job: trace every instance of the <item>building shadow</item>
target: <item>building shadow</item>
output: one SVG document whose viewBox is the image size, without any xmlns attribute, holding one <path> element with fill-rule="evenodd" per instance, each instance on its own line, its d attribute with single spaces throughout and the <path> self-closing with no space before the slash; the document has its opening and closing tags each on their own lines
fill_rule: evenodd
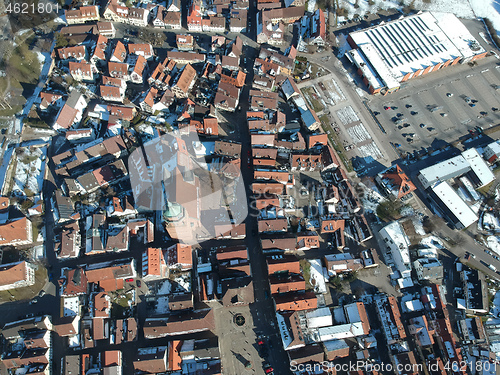
<svg viewBox="0 0 500 375">
<path fill-rule="evenodd" d="M 351 159 L 353 167 L 356 172 L 360 177 L 364 176 L 371 177 L 375 176 L 379 173 L 387 168 L 386 166 L 382 164 L 371 156 L 363 157 L 356 156 Z"/>
</svg>

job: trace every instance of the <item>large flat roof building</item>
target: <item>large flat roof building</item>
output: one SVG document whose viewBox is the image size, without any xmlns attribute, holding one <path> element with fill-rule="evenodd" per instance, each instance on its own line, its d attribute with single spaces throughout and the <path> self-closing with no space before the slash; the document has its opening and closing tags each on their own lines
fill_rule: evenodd
<svg viewBox="0 0 500 375">
<path fill-rule="evenodd" d="M 418 178 L 424 189 L 426 189 L 434 184 L 439 181 L 445 181 L 449 179 L 457 177 L 466 173 L 471 169 L 470 165 L 467 161 L 462 155 L 459 155 L 423 169 L 422 169 L 418 175 Z"/>
<path fill-rule="evenodd" d="M 364 77 L 364 81 L 368 86 L 371 93 L 390 92 L 398 89 L 401 83 L 410 79 L 450 65 L 467 62 L 484 57 L 487 53 L 459 19 L 451 13 L 426 12 L 419 13 L 348 34 L 348 41 L 353 50 L 349 51 L 347 55 L 351 62 L 358 67 L 358 73 Z"/>
<path fill-rule="evenodd" d="M 479 153 L 474 147 L 463 152 L 462 151 L 462 155 L 469 164 L 474 174 L 477 178 L 477 183 L 479 187 L 484 186 L 495 180 L 495 176 Z"/>
<path fill-rule="evenodd" d="M 462 229 L 468 227 L 478 220 L 477 216 L 471 208 L 466 204 L 449 184 L 445 181 L 436 183 L 431 189 L 432 193 L 430 195 L 439 206 L 447 218 L 449 220 L 454 224 L 457 229 Z"/>
<path fill-rule="evenodd" d="M 409 278 L 411 273 L 411 267 L 409 249 L 410 242 L 403 228 L 399 222 L 395 221 L 388 224 L 379 231 L 379 233 L 383 241 L 386 245 L 391 254 L 392 259 L 397 269 L 401 274 L 401 278 Z"/>
</svg>

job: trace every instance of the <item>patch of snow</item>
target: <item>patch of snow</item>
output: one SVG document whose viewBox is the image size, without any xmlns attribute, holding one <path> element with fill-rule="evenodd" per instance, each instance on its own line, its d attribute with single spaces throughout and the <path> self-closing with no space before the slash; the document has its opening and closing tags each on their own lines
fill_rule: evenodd
<svg viewBox="0 0 500 375">
<path fill-rule="evenodd" d="M 163 315 L 168 313 L 169 311 L 168 304 L 169 300 L 168 296 L 161 296 L 159 297 L 158 297 L 156 302 L 157 302 L 155 309 L 155 314 L 159 315 Z"/>
<path fill-rule="evenodd" d="M 67 23 L 64 15 L 62 15 L 54 19 L 55 24 L 56 23 L 60 23 L 65 24 Z"/>
<path fill-rule="evenodd" d="M 491 250 L 497 254 L 500 255 L 500 241 L 499 237 L 495 236 L 488 236 L 486 240 L 486 246 Z"/>
<path fill-rule="evenodd" d="M 176 283 L 174 292 L 181 292 L 179 293 L 191 292 L 191 280 L 190 273 L 188 272 L 176 277 L 173 281 L 174 285 Z"/>
<path fill-rule="evenodd" d="M 167 295 L 171 293 L 171 284 L 170 280 L 165 280 L 161 282 L 161 283 L 156 294 L 159 295 Z"/>
<path fill-rule="evenodd" d="M 2 191 L 3 191 L 5 182 L 5 178 L 9 164 L 10 164 L 14 148 L 7 148 L 7 149 L 4 154 L 2 163 L 0 166 L 0 186 L 2 187 Z"/>
<path fill-rule="evenodd" d="M 71 316 L 75 316 L 79 315 L 79 309 L 80 305 L 79 301 L 79 297 L 65 297 L 67 298 L 63 298 L 63 316 L 66 317 Z"/>
<path fill-rule="evenodd" d="M 36 53 L 38 59 L 40 63 L 40 64 L 44 64 L 46 57 L 42 52 L 38 51 Z"/>
<path fill-rule="evenodd" d="M 339 59 L 343 57 L 345 53 L 351 49 L 351 47 L 347 41 L 347 39 L 346 35 L 342 34 L 339 34 L 337 38 L 338 52 L 337 56 Z M 348 78 L 350 78 L 349 75 Z"/>
<path fill-rule="evenodd" d="M 416 217 L 412 217 L 412 221 L 415 231 L 418 235 L 424 236 L 425 235 L 425 231 L 421 220 L 419 217 L 415 216 Z"/>
<path fill-rule="evenodd" d="M 25 196 L 26 189 L 28 189 L 35 194 L 39 194 L 42 190 L 43 180 L 45 169 L 45 163 L 47 148 L 45 147 L 40 148 L 38 147 L 21 147 L 16 150 L 21 150 L 17 155 L 17 160 L 16 167 L 13 179 L 14 183 L 12 190 L 13 193 L 18 196 Z M 30 162 L 24 164 L 23 160 L 23 159 Z"/>
<path fill-rule="evenodd" d="M 307 11 L 311 13 L 313 13 L 315 10 L 316 4 L 316 0 L 309 0 L 307 3 Z"/>
<path fill-rule="evenodd" d="M 420 242 L 422 245 L 426 245 L 428 248 L 445 249 L 445 248 L 444 244 L 440 238 L 432 235 L 422 239 Z"/>
<path fill-rule="evenodd" d="M 73 336 L 69 336 L 68 339 L 68 346 L 72 348 L 76 348 L 80 346 L 80 344 L 79 335 L 75 335 Z"/>
<path fill-rule="evenodd" d="M 493 298 L 493 306 L 490 311 L 490 314 L 497 317 L 500 317 L 500 291 L 499 291 L 495 293 L 495 298 Z"/>
<path fill-rule="evenodd" d="M 500 231 L 500 220 L 491 213 L 489 212 L 485 212 L 482 216 L 482 220 L 480 220 L 480 224 L 482 224 L 482 229 L 496 233 Z"/>
<path fill-rule="evenodd" d="M 19 36 L 20 36 L 32 30 L 30 29 L 24 29 L 17 32 L 18 37 Z"/>
<path fill-rule="evenodd" d="M 359 183 L 358 186 L 362 188 L 363 192 L 361 199 L 360 199 L 364 209 L 367 212 L 376 212 L 377 207 L 381 201 L 385 200 L 383 196 L 379 193 L 378 189 L 374 186 L 369 187 L 362 183 Z"/>
</svg>

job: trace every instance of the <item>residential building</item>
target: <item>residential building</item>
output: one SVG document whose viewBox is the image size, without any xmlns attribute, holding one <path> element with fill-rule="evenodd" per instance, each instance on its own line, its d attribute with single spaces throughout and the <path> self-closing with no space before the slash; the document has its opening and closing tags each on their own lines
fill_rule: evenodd
<svg viewBox="0 0 500 375">
<path fill-rule="evenodd" d="M 381 294 L 374 297 L 377 314 L 381 323 L 381 328 L 387 343 L 389 345 L 396 343 L 406 338 L 406 333 L 405 328 L 401 320 L 401 315 L 396 298 L 391 296 Z"/>
<path fill-rule="evenodd" d="M 34 285 L 35 281 L 35 266 L 27 261 L 20 261 L 20 262 L 4 264 L 0 265 L 0 291 L 20 288 L 29 286 Z"/>
<path fill-rule="evenodd" d="M 266 261 L 268 268 L 268 275 L 279 274 L 285 274 L 290 273 L 297 274 L 301 274 L 300 264 L 298 260 L 295 256 L 289 256 L 291 255 L 286 256 L 280 255 L 278 256 L 275 255 L 266 257 Z"/>
<path fill-rule="evenodd" d="M 164 16 L 163 20 L 164 26 L 167 29 L 176 30 L 181 29 L 181 13 L 179 12 L 173 12 L 167 11 Z"/>
<path fill-rule="evenodd" d="M 67 224 L 62 227 L 61 240 L 55 244 L 55 248 L 54 250 L 58 259 L 62 259 L 75 258 L 79 256 L 80 249 L 81 243 L 81 237 L 78 222 L 72 222 L 74 223 Z"/>
<path fill-rule="evenodd" d="M 415 269 L 417 276 L 420 281 L 425 280 L 429 280 L 435 282 L 442 280 L 443 276 L 443 265 L 438 259 L 434 258 L 430 258 L 426 257 L 427 258 L 422 258 L 418 259 L 413 262 L 413 268 Z"/>
<path fill-rule="evenodd" d="M 275 303 L 277 311 L 297 311 L 317 308 L 317 298 L 314 292 L 288 292 L 290 293 L 278 294 L 273 296 Z"/>
<path fill-rule="evenodd" d="M 113 24 L 114 23 L 108 22 L 103 21 L 101 22 L 97 22 L 96 27 L 97 25 L 97 30 L 99 34 L 109 38 L 114 38 L 116 33 L 116 30 Z"/>
<path fill-rule="evenodd" d="M 400 199 L 407 196 L 417 189 L 408 177 L 402 170 L 399 165 L 396 164 L 385 171 L 379 174 L 376 178 L 377 183 L 389 194 L 398 199 Z"/>
<path fill-rule="evenodd" d="M 390 252 L 392 261 L 403 279 L 411 279 L 411 267 L 409 251 L 410 242 L 400 223 L 397 220 L 388 224 L 379 231 L 382 241 L 386 244 L 388 252 Z"/>
<path fill-rule="evenodd" d="M 139 348 L 139 354 L 136 361 L 133 362 L 134 368 L 135 371 L 144 373 L 155 374 L 170 371 L 167 362 L 167 357 L 171 352 L 173 350 L 171 341 L 169 344 L 167 347 L 155 347 L 143 352 Z"/>
<path fill-rule="evenodd" d="M 77 9 L 73 10 L 65 10 L 65 15 L 66 21 L 68 25 L 77 24 L 83 23 L 91 21 L 99 21 L 100 17 L 99 12 L 99 7 L 95 5 L 90 6 L 83 6 Z"/>
<path fill-rule="evenodd" d="M 100 85 L 100 94 L 103 99 L 107 101 L 109 101 L 123 103 L 125 95 L 125 91 L 120 88 L 121 87 L 112 86 Z"/>
<path fill-rule="evenodd" d="M 204 62 L 206 58 L 205 54 L 201 54 L 193 52 L 175 51 L 170 50 L 172 51 L 167 51 L 167 58 L 179 64 L 193 64 L 201 62 Z"/>
<path fill-rule="evenodd" d="M 187 98 L 190 90 L 191 90 L 195 83 L 197 78 L 197 73 L 195 69 L 188 63 L 183 69 L 176 80 L 171 89 L 174 94 L 176 98 Z"/>
<path fill-rule="evenodd" d="M 163 320 L 155 319 L 146 319 L 143 329 L 145 338 L 150 339 L 196 333 L 197 332 L 214 331 L 215 327 L 213 313 L 214 312 L 210 309 L 193 312 L 187 312 L 177 315 L 171 315 L 167 318 Z"/>
<path fill-rule="evenodd" d="M 84 61 L 80 62 L 76 62 L 70 61 L 69 64 L 69 70 L 71 75 L 74 80 L 79 81 L 94 81 L 93 71 L 93 65 Z"/>
<path fill-rule="evenodd" d="M 56 120 L 53 126 L 54 130 L 59 131 L 64 131 L 69 129 L 75 124 L 80 122 L 83 114 L 84 109 L 87 107 L 87 101 L 83 94 L 79 93 L 77 90 L 72 91 L 67 100 L 56 116 Z"/>
<path fill-rule="evenodd" d="M 500 141 L 497 140 L 487 145 L 483 150 L 483 157 L 490 163 L 495 163 L 500 155 Z"/>
<path fill-rule="evenodd" d="M 189 51 L 193 50 L 194 46 L 194 37 L 191 35 L 185 35 L 179 34 L 177 35 L 176 36 L 176 41 L 177 49 L 181 51 Z"/>
<path fill-rule="evenodd" d="M 202 31 L 207 32 L 211 32 L 222 33 L 225 31 L 226 27 L 226 18 L 224 17 L 212 16 L 208 16 L 208 18 L 203 18 L 201 19 Z M 188 27 L 189 29 L 189 25 L 188 23 Z"/>
<path fill-rule="evenodd" d="M 154 55 L 154 51 L 152 45 L 148 43 L 129 43 L 127 46 L 128 54 L 133 54 L 144 57 L 147 61 L 148 60 L 155 56 Z"/>
<path fill-rule="evenodd" d="M 355 258 L 349 253 L 341 253 L 337 254 L 329 254 L 324 257 L 324 261 L 329 275 L 336 276 L 336 275 L 348 272 L 355 272 L 363 268 L 363 265 L 361 259 Z"/>
<path fill-rule="evenodd" d="M 32 225 L 31 221 L 27 217 L 22 217 L 17 219 L 13 219 L 2 224 L 0 224 L 0 246 L 16 246 L 30 244 L 33 242 L 33 238 Z"/>
<path fill-rule="evenodd" d="M 58 56 L 61 60 L 73 59 L 78 61 L 87 59 L 86 58 L 86 50 L 85 46 L 81 45 L 76 46 L 62 48 L 58 48 L 57 50 Z"/>
<path fill-rule="evenodd" d="M 460 278 L 462 282 L 465 301 L 456 300 L 459 307 L 465 308 L 466 312 L 470 314 L 486 314 L 489 310 L 489 305 L 487 287 L 487 283 L 483 273 L 475 269 L 471 269 L 464 266 L 462 271 L 460 274 Z"/>
</svg>

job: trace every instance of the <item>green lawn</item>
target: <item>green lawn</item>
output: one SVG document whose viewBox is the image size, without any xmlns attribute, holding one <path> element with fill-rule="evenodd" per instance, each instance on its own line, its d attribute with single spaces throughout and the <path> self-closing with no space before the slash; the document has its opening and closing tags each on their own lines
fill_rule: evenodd
<svg viewBox="0 0 500 375">
<path fill-rule="evenodd" d="M 305 280 L 306 286 L 306 290 L 311 290 L 314 288 L 313 287 L 310 283 L 310 263 L 306 260 L 308 259 L 302 259 L 299 261 L 302 272 L 302 274 Z"/>
<path fill-rule="evenodd" d="M 322 127 L 324 132 L 328 134 L 328 137 L 331 144 L 334 148 L 345 167 L 348 172 L 352 172 L 354 170 L 352 166 L 352 162 L 346 157 L 344 153 L 344 149 L 342 148 L 340 140 L 337 134 L 329 124 L 328 115 L 324 115 L 320 117 L 322 123 Z M 329 135 L 328 131 L 330 132 Z"/>
<path fill-rule="evenodd" d="M 319 100 L 315 99 L 314 95 L 315 96 L 316 94 L 312 87 L 308 87 L 303 89 L 302 90 L 303 95 L 307 97 L 309 103 L 311 104 L 312 108 L 315 112 L 320 112 L 324 110 L 324 107 Z"/>
</svg>

